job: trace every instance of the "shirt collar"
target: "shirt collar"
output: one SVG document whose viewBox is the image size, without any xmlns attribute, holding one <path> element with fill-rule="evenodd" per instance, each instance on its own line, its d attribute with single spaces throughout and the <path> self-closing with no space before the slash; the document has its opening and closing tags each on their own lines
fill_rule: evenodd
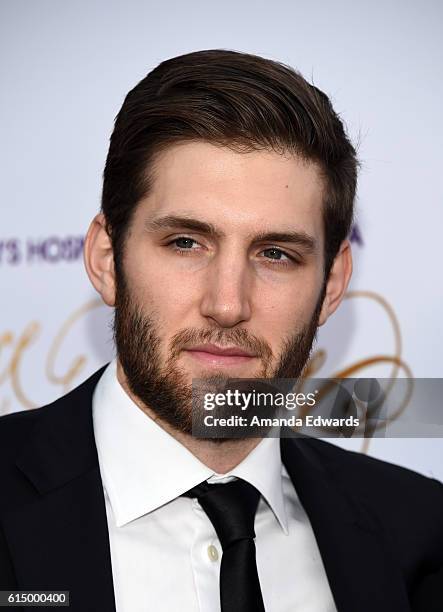
<svg viewBox="0 0 443 612">
<path fill-rule="evenodd" d="M 284 532 L 288 533 L 282 486 L 282 465 L 279 438 L 264 438 L 243 461 L 227 474 L 219 475 L 203 463 L 138 407 L 124 390 L 117 378 L 117 363 L 115 358 L 105 370 L 96 387 L 93 397 L 93 424 L 102 480 L 113 510 L 117 526 L 121 526 L 171 501 L 204 480 L 215 482 L 228 477 L 242 478 L 257 488 L 271 508 Z"/>
</svg>

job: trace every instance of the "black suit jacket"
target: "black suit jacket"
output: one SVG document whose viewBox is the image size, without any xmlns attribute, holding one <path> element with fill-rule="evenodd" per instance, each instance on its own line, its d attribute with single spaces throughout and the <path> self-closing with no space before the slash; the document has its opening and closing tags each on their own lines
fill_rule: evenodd
<svg viewBox="0 0 443 612">
<path fill-rule="evenodd" d="M 356 453 L 343 450 L 329 443 L 307 438 L 281 439 L 282 459 L 312 524 L 335 601 L 339 612 L 443 612 L 443 484 L 409 470 Z M 115 608 L 109 541 L 104 498 L 92 425 L 92 394 L 103 368 L 67 395 L 46 407 L 5 416 L 0 419 L 0 589 L 70 590 L 71 612 L 113 612 Z"/>
</svg>

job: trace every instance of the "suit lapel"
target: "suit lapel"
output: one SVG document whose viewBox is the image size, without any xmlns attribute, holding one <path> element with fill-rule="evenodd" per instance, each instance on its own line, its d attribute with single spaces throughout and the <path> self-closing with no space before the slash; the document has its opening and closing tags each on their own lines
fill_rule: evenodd
<svg viewBox="0 0 443 612">
<path fill-rule="evenodd" d="M 386 545 L 382 532 L 375 519 L 366 512 L 365 508 L 344 491 L 324 466 L 309 440 L 301 438 L 281 438 L 282 459 L 303 506 L 311 522 L 337 608 L 338 612 L 393 612 L 406 612 L 410 610 L 403 579 Z"/>
<path fill-rule="evenodd" d="M 70 609 L 77 612 L 115 611 L 109 540 L 105 504 L 93 432 L 91 403 L 93 390 L 104 368 L 64 398 L 45 408 L 33 432 L 30 441 L 16 462 L 19 469 L 36 488 L 33 498 L 2 517 L 3 528 L 10 549 L 19 589 L 70 590 Z"/>
</svg>

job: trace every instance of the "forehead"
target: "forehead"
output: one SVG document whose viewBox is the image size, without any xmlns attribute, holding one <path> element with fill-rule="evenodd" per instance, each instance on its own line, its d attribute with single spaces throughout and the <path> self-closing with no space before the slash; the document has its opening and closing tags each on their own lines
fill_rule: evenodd
<svg viewBox="0 0 443 612">
<path fill-rule="evenodd" d="M 323 227 L 322 216 L 324 185 L 318 166 L 312 162 L 308 162 L 295 155 L 282 155 L 272 151 L 235 152 L 228 148 L 200 141 L 176 144 L 161 152 L 155 161 L 152 188 L 148 196 L 141 201 L 137 213 L 147 221 L 166 215 L 181 214 L 209 222 L 219 227 L 226 234 L 232 231 L 251 233 L 251 231 L 297 229 L 313 235 L 322 242 Z"/>
</svg>

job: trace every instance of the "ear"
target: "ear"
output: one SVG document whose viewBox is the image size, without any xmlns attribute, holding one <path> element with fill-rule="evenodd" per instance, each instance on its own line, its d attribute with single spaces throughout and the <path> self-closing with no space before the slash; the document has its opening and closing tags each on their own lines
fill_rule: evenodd
<svg viewBox="0 0 443 612">
<path fill-rule="evenodd" d="M 104 302 L 109 306 L 115 306 L 115 277 L 113 253 L 111 240 L 107 232 L 104 215 L 100 213 L 92 220 L 85 239 L 84 248 L 84 262 L 88 276 L 93 286 L 101 296 Z"/>
<path fill-rule="evenodd" d="M 328 278 L 325 296 L 322 307 L 319 319 L 319 326 L 323 325 L 327 320 L 335 311 L 343 299 L 347 289 L 352 273 L 352 257 L 351 246 L 349 240 L 343 241 L 335 258 Z"/>
</svg>

